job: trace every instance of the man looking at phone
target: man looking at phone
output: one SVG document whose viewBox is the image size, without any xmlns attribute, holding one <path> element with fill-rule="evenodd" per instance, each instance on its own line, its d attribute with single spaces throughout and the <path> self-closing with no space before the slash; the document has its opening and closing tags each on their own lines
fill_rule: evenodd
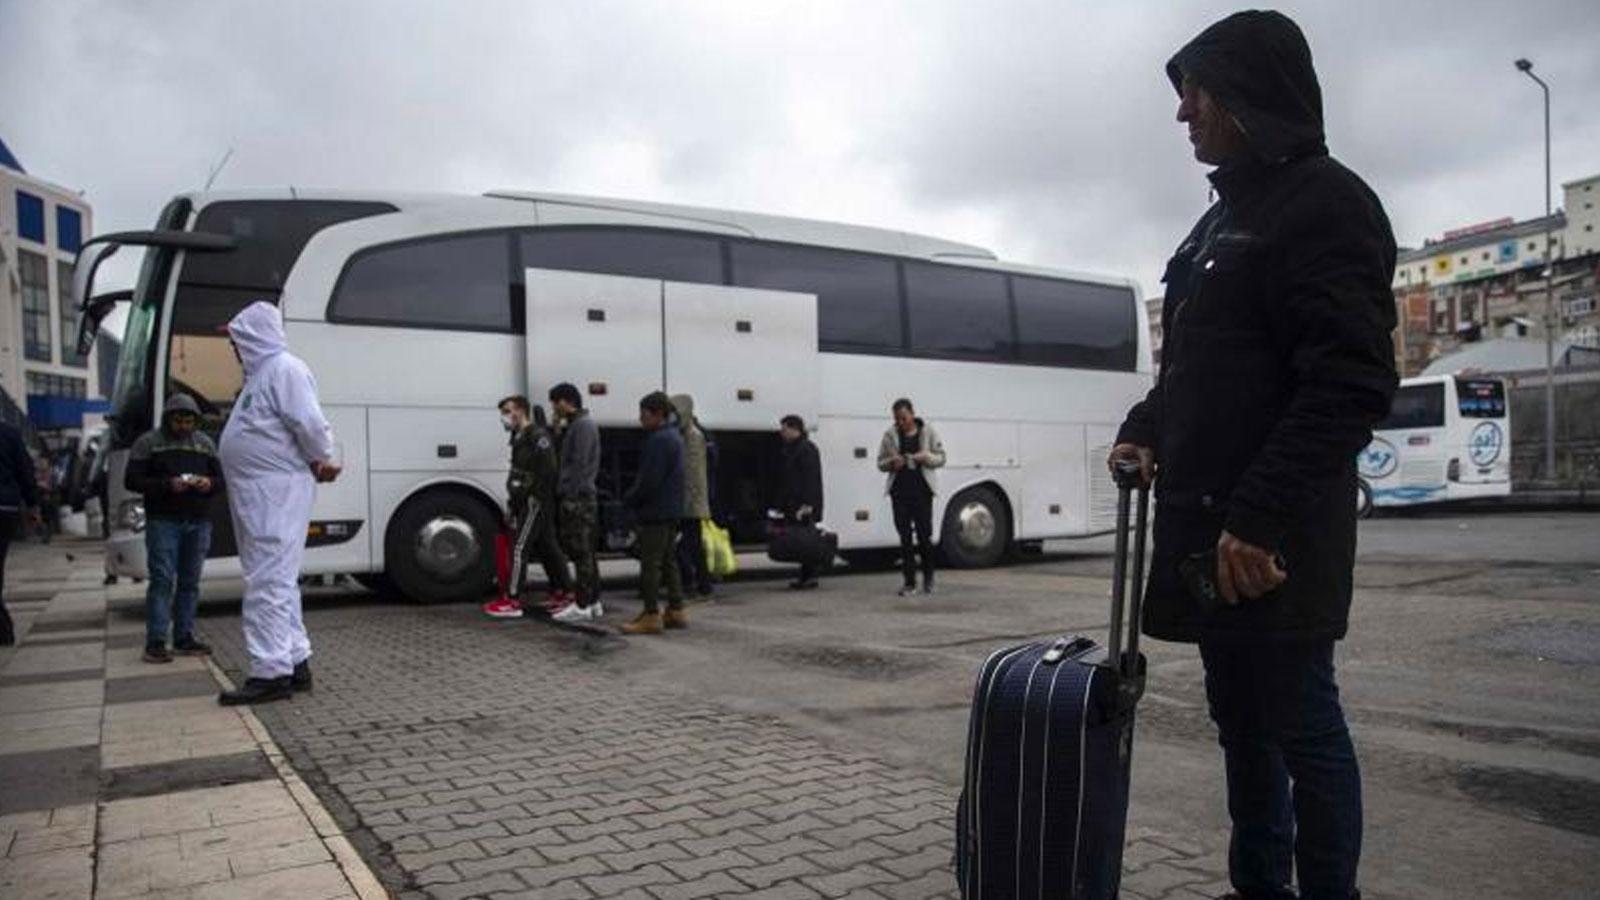
<svg viewBox="0 0 1600 900">
<path fill-rule="evenodd" d="M 167 645 L 169 626 L 172 633 L 172 650 L 183 655 L 207 655 L 211 650 L 193 636 L 201 570 L 210 545 L 211 530 L 208 511 L 212 498 L 220 492 L 223 480 L 215 443 L 197 428 L 201 411 L 193 398 L 180 392 L 166 400 L 160 425 L 137 439 L 131 448 L 124 481 L 126 489 L 142 494 L 146 518 L 145 540 L 148 580 L 146 603 L 146 645 L 142 659 L 148 663 L 167 663 L 173 661 Z"/>
<path fill-rule="evenodd" d="M 1362 826 L 1360 774 L 1334 681 L 1333 646 L 1347 631 L 1356 535 L 1356 455 L 1387 410 L 1396 382 L 1392 349 L 1394 240 L 1380 201 L 1358 177 L 1327 155 L 1319 89 L 1305 37 L 1290 19 L 1274 12 L 1243 12 L 1213 25 L 1173 56 L 1167 68 L 1197 160 L 1217 168 L 1209 176 L 1217 198 L 1166 265 L 1163 356 L 1156 386 L 1127 414 L 1110 462 L 1136 462 L 1155 487 L 1158 509 L 1143 628 L 1152 638 L 1199 643 L 1209 704 L 1224 752 L 1232 835 L 1229 873 L 1238 898 L 1355 898 Z"/>
</svg>

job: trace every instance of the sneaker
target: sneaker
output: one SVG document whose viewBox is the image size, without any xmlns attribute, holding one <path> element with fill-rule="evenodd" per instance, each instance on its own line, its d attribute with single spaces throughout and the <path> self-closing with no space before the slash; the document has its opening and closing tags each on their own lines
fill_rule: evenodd
<svg viewBox="0 0 1600 900">
<path fill-rule="evenodd" d="M 817 579 L 813 578 L 807 579 L 800 579 L 790 582 L 788 586 L 790 590 L 812 590 L 819 587 L 819 583 Z"/>
<path fill-rule="evenodd" d="M 668 607 L 663 616 L 663 626 L 667 629 L 687 629 L 689 624 L 686 610 L 681 607 Z"/>
<path fill-rule="evenodd" d="M 165 645 L 148 645 L 145 649 L 141 659 L 146 663 L 159 664 L 172 663 L 173 657 Z"/>
<path fill-rule="evenodd" d="M 637 635 L 656 635 L 661 634 L 664 628 L 662 616 L 659 612 L 641 612 L 637 617 L 621 626 L 621 631 L 626 634 Z"/>
<path fill-rule="evenodd" d="M 572 592 L 555 590 L 550 592 L 541 603 L 544 610 L 552 615 L 574 603 L 576 598 Z"/>
<path fill-rule="evenodd" d="M 193 638 L 189 637 L 175 641 L 173 650 L 177 655 L 188 656 L 205 656 L 210 655 L 212 651 L 209 646 Z"/>
<path fill-rule="evenodd" d="M 484 605 L 481 609 L 486 616 L 496 618 L 518 618 L 523 617 L 524 613 L 523 607 L 520 601 L 508 598 L 501 598 Z"/>
<path fill-rule="evenodd" d="M 597 618 L 595 609 L 593 605 L 586 607 L 573 602 L 562 607 L 551 615 L 553 621 L 564 624 L 582 624 L 592 622 Z"/>
<path fill-rule="evenodd" d="M 935 594 L 934 580 L 930 579 L 925 579 L 923 584 L 922 591 L 923 595 L 931 595 Z"/>
<path fill-rule="evenodd" d="M 911 596 L 917 593 L 917 587 L 913 582 L 902 586 L 898 592 L 898 596 L 903 597 Z"/>
</svg>

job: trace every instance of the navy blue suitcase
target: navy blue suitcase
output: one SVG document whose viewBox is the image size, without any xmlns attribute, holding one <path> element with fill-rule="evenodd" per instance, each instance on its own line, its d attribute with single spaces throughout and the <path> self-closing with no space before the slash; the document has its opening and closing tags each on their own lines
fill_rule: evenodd
<svg viewBox="0 0 1600 900">
<path fill-rule="evenodd" d="M 1127 811 L 1134 712 L 1143 688 L 1145 663 L 1137 648 L 1149 490 L 1135 485 L 1138 470 L 1118 472 L 1119 495 L 1109 651 L 1088 637 L 1073 635 L 1001 649 L 988 658 L 978 673 L 969 725 L 965 782 L 957 813 L 956 872 L 963 900 L 1113 900 L 1118 894 Z M 1129 495 L 1138 490 L 1138 511 L 1129 566 Z M 1123 649 L 1123 613 L 1128 612 L 1127 646 Z M 1132 602 L 1124 603 L 1132 580 Z"/>
</svg>

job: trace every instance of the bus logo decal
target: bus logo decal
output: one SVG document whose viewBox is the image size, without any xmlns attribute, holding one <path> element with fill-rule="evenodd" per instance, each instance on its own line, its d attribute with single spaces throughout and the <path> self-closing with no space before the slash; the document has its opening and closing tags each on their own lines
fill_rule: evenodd
<svg viewBox="0 0 1600 900">
<path fill-rule="evenodd" d="M 1493 464 L 1501 454 L 1504 443 L 1504 435 L 1500 425 L 1491 421 L 1485 421 L 1476 426 L 1470 434 L 1469 443 L 1469 457 L 1474 464 L 1481 467 Z"/>
<path fill-rule="evenodd" d="M 1385 478 L 1396 470 L 1398 459 L 1398 454 L 1395 447 L 1386 439 L 1376 436 L 1371 442 L 1358 456 L 1358 467 L 1362 476 L 1373 480 Z"/>
</svg>

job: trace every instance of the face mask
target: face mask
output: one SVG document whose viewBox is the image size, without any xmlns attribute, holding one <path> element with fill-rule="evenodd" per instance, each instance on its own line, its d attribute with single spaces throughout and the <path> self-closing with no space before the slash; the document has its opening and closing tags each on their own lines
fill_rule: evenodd
<svg viewBox="0 0 1600 900">
<path fill-rule="evenodd" d="M 515 427 L 515 422 L 512 416 L 508 414 L 500 415 L 500 420 L 504 430 L 508 432 L 513 431 Z"/>
</svg>

